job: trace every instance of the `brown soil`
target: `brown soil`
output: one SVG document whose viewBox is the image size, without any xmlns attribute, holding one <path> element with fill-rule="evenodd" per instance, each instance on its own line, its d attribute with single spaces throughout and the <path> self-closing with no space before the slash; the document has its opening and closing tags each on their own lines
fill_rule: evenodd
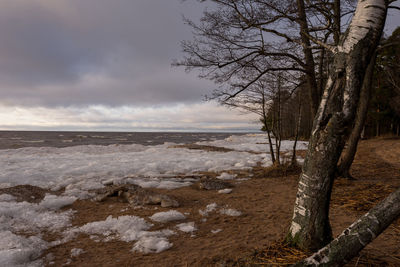
<svg viewBox="0 0 400 267">
<path fill-rule="evenodd" d="M 181 206 L 175 210 L 189 214 L 184 222 L 194 221 L 198 230 L 192 235 L 177 231 L 177 235 L 170 236 L 169 241 L 173 243 L 173 247 L 158 254 L 149 254 L 135 253 L 131 251 L 133 244 L 118 241 L 104 242 L 96 242 L 83 234 L 71 241 L 47 250 L 44 255 L 53 254 L 54 266 L 61 266 L 69 262 L 69 266 L 223 266 L 271 264 L 271 260 L 254 257 L 259 251 L 264 251 L 283 239 L 290 221 L 297 188 L 298 174 L 289 171 L 287 176 L 279 177 L 279 172 L 263 170 L 259 167 L 253 170 L 253 179 L 235 182 L 232 194 L 219 194 L 214 191 L 202 191 L 193 187 L 189 187 L 172 190 L 154 190 L 154 191 L 172 196 L 178 200 Z M 353 181 L 338 179 L 335 183 L 332 199 L 331 212 L 331 220 L 334 236 L 338 234 L 400 184 L 400 140 L 396 139 L 362 140 L 351 173 L 357 180 Z M 74 226 L 80 226 L 86 223 L 105 219 L 109 216 L 133 215 L 146 218 L 157 212 L 170 210 L 156 206 L 149 206 L 139 209 L 134 209 L 127 204 L 119 202 L 117 198 L 111 198 L 104 202 L 76 201 L 70 208 L 77 210 L 72 222 Z M 349 266 L 374 264 L 400 266 L 400 223 L 398 219 L 361 253 L 359 258 L 354 260 Z M 221 206 L 228 206 L 243 212 L 242 216 L 232 217 L 210 212 L 206 222 L 198 211 L 213 202 Z M 175 229 L 176 222 L 156 225 L 150 230 L 167 229 Z M 82 248 L 85 252 L 79 256 L 71 257 L 71 248 Z M 45 236 L 49 241 L 58 237 L 50 234 Z M 211 231 L 217 229 L 223 229 L 214 235 Z M 244 176 L 242 172 L 239 177 Z"/>
</svg>

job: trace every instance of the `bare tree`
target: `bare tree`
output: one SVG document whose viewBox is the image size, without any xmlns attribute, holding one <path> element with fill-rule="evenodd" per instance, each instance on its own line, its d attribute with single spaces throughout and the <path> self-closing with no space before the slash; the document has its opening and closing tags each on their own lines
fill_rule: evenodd
<svg viewBox="0 0 400 267">
<path fill-rule="evenodd" d="M 226 99 L 235 97 L 269 72 L 290 72 L 293 76 L 293 82 L 300 81 L 307 83 L 309 101 L 313 116 L 317 110 L 322 92 L 321 90 L 326 79 L 322 69 L 326 65 L 324 47 L 319 44 L 311 45 L 310 39 L 320 37 L 324 40 L 328 40 L 333 34 L 335 41 L 340 34 L 340 27 L 341 9 L 339 0 L 309 2 L 305 4 L 304 0 L 287 0 L 283 1 L 269 0 L 211 0 L 218 5 L 216 9 L 206 11 L 199 25 L 187 19 L 186 21 L 193 29 L 195 37 L 193 41 L 182 41 L 182 48 L 187 57 L 173 64 L 183 66 L 189 70 L 196 68 L 202 70 L 201 77 L 210 79 L 221 85 L 225 85 L 214 92 L 213 97 Z M 322 50 L 318 68 L 320 72 L 316 74 L 315 52 Z M 347 8 L 352 5 L 343 5 Z"/>
<path fill-rule="evenodd" d="M 248 112 L 256 114 L 260 116 L 260 121 L 262 124 L 262 129 L 267 133 L 270 157 L 274 165 L 279 165 L 281 162 L 281 152 L 280 150 L 283 132 L 282 129 L 282 119 L 283 107 L 290 97 L 287 87 L 292 84 L 285 82 L 284 75 L 282 74 L 275 75 L 273 74 L 269 74 L 259 79 L 246 90 L 234 98 L 219 99 L 219 103 L 226 106 L 239 109 L 245 112 Z"/>
</svg>

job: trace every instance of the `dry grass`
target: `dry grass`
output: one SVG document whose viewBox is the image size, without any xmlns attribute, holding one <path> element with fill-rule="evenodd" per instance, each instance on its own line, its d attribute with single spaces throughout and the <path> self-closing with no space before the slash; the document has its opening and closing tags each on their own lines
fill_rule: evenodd
<svg viewBox="0 0 400 267">
<path fill-rule="evenodd" d="M 373 183 L 367 182 L 358 181 L 352 182 L 345 179 L 338 179 L 335 183 L 332 204 L 351 211 L 355 211 L 364 213 L 371 209 L 375 205 L 386 197 L 396 189 L 392 185 L 384 184 L 380 182 Z"/>
<path fill-rule="evenodd" d="M 261 251 L 256 251 L 253 257 L 248 259 L 247 260 L 244 265 L 251 266 L 286 266 L 294 264 L 311 254 L 290 246 L 286 243 L 282 241 L 278 241 L 273 243 Z"/>
</svg>

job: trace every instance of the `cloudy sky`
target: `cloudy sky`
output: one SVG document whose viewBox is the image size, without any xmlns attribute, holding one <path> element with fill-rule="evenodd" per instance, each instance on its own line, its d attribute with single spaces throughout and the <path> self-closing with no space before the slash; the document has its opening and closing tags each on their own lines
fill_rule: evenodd
<svg viewBox="0 0 400 267">
<path fill-rule="evenodd" d="M 198 79 L 195 73 L 186 74 L 182 68 L 172 68 L 171 63 L 173 59 L 182 57 L 179 41 L 192 38 L 190 30 L 182 21 L 182 14 L 193 19 L 199 18 L 205 6 L 195 1 L 164 0 L 0 0 L 0 89 L 0 130 L 94 130 L 121 131 L 165 131 L 169 130 L 206 131 L 230 131 L 258 129 L 255 116 L 243 115 L 202 100 L 204 95 L 210 93 L 215 86 L 207 81 Z M 389 25 L 400 25 L 398 20 Z M 392 15 L 391 20 L 397 19 Z"/>
</svg>

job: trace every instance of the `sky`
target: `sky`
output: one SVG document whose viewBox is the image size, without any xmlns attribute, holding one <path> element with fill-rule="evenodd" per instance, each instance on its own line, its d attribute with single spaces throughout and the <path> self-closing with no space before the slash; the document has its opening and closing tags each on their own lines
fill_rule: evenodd
<svg viewBox="0 0 400 267">
<path fill-rule="evenodd" d="M 195 73 L 186 73 L 183 68 L 171 67 L 172 61 L 183 57 L 179 41 L 192 39 L 191 29 L 182 22 L 182 15 L 195 20 L 199 19 L 206 5 L 193 0 L 51 0 L 1 0 L 0 5 L 0 79 L 0 130 L 84 130 L 119 131 L 246 131 L 259 129 L 256 116 L 237 112 L 203 100 L 216 86 L 209 81 L 199 79 Z M 389 25 L 400 25 L 399 17 L 391 15 Z"/>
</svg>

